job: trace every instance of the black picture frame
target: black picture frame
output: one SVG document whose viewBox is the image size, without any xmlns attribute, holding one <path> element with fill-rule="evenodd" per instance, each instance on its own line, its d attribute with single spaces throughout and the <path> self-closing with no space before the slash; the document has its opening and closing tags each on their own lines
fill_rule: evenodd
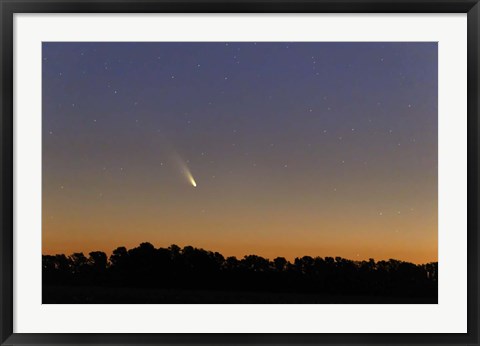
<svg viewBox="0 0 480 346">
<path fill-rule="evenodd" d="M 1 146 L 0 172 L 1 206 L 0 210 L 1 230 L 0 234 L 1 250 L 0 258 L 1 262 L 1 306 L 0 345 L 166 345 L 181 344 L 185 345 L 206 344 L 229 345 L 278 344 L 303 345 L 311 344 L 334 345 L 350 344 L 363 345 L 371 344 L 448 345 L 479 345 L 479 271 L 478 202 L 479 102 L 480 92 L 479 27 L 480 5 L 478 0 L 260 0 L 198 0 L 88 0 L 78 1 L 56 0 L 0 0 L 1 26 Z M 14 120 L 13 115 L 13 17 L 15 13 L 344 13 L 467 13 L 468 69 L 468 246 L 468 303 L 467 316 L 468 332 L 464 334 L 444 334 L 436 333 L 414 334 L 410 333 L 398 334 L 266 334 L 100 334 L 28 334 L 14 333 L 13 288 L 13 204 L 14 200 L 13 187 L 14 176 L 13 165 L 14 154 L 13 139 Z"/>
</svg>

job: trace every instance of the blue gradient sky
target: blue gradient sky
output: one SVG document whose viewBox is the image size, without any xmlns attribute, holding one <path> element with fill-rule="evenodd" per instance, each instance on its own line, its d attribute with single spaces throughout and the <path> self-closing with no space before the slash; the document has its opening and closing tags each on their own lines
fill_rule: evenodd
<svg viewBox="0 0 480 346">
<path fill-rule="evenodd" d="M 157 246 L 191 245 L 241 257 L 253 253 L 267 257 L 340 256 L 355 259 L 398 259 L 420 262 L 437 260 L 437 43 L 224 43 L 43 43 L 43 253 L 101 250 L 108 252 L 121 245 L 131 247 L 148 240 Z M 198 185 L 195 189 L 185 177 L 182 166 L 188 167 Z"/>
</svg>

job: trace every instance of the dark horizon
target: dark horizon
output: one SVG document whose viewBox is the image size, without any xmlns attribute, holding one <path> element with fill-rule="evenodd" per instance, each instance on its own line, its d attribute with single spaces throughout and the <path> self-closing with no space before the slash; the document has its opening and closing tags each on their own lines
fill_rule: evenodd
<svg viewBox="0 0 480 346">
<path fill-rule="evenodd" d="M 283 256 L 280 254 L 275 257 L 266 257 L 250 252 L 245 253 L 245 254 L 238 256 L 230 254 L 221 254 L 226 256 L 224 258 L 231 257 L 238 259 L 242 259 L 248 256 L 254 255 L 265 259 L 271 261 L 277 258 L 284 258 L 289 262 L 294 262 L 296 259 L 305 257 L 320 258 L 342 258 L 354 262 L 361 262 L 373 260 L 373 261 L 378 262 L 393 260 L 403 262 L 410 263 L 416 265 L 423 265 L 431 263 L 439 263 L 436 261 L 418 262 L 406 261 L 399 258 L 395 258 L 391 257 L 387 258 L 374 258 L 372 257 L 365 259 L 345 258 L 341 256 L 333 256 L 318 254 L 314 255 L 310 254 L 306 254 L 293 257 Z M 46 253 L 42 252 L 42 256 L 51 256 L 64 255 L 68 257 L 77 254 L 89 255 L 91 252 L 96 253 L 101 252 L 106 254 L 108 258 L 119 248 L 127 248 L 125 245 L 115 246 L 112 250 L 108 251 L 100 249 L 85 251 L 76 251 L 68 253 L 62 253 L 58 252 Z M 191 244 L 178 244 L 174 243 L 166 245 L 162 245 L 158 246 L 152 242 L 148 241 L 144 241 L 131 248 L 139 247 L 142 244 L 150 244 L 156 248 L 163 249 L 167 249 L 173 247 L 177 247 L 181 249 L 191 247 L 195 249 L 211 252 L 221 252 L 213 250 L 195 246 Z"/>
</svg>

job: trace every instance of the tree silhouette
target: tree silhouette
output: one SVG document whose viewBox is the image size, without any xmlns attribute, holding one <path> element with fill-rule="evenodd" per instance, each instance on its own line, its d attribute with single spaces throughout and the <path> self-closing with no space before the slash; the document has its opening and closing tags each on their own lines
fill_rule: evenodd
<svg viewBox="0 0 480 346">
<path fill-rule="evenodd" d="M 152 244 L 145 242 L 134 248 L 128 250 L 124 247 L 115 248 L 109 258 L 103 251 L 91 251 L 88 258 L 82 253 L 75 253 L 67 257 L 63 254 L 42 256 L 43 280 L 44 287 L 56 286 L 69 287 L 104 287 L 117 288 L 128 287 L 134 290 L 140 288 L 156 289 L 204 291 L 212 292 L 208 299 L 214 299 L 216 292 L 270 292 L 270 294 L 291 294 L 302 295 L 313 301 L 319 296 L 342 296 L 381 297 L 426 299 L 436 301 L 438 294 L 438 263 L 434 262 L 419 265 L 393 259 L 378 261 L 371 259 L 367 261 L 354 261 L 339 257 L 317 257 L 305 256 L 294 259 L 293 263 L 281 256 L 271 260 L 255 255 L 248 255 L 240 260 L 232 256 L 225 258 L 222 254 L 189 246 L 182 248 L 174 244 L 166 248 L 155 248 Z M 103 297 L 100 301 L 108 301 L 109 297 Z M 65 301 L 74 300 L 73 295 Z"/>
</svg>

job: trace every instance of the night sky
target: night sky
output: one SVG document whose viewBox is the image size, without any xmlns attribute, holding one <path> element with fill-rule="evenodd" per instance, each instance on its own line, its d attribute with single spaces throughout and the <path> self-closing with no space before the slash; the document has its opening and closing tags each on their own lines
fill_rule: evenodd
<svg viewBox="0 0 480 346">
<path fill-rule="evenodd" d="M 437 43 L 250 43 L 160 43 L 43 43 L 43 150 L 43 254 L 101 251 L 109 253 L 118 246 L 130 248 L 147 241 L 158 247 L 190 245 L 220 252 L 225 256 L 255 254 L 266 257 L 339 256 L 356 260 L 373 258 L 377 260 L 393 258 L 419 263 L 437 260 Z"/>
</svg>

